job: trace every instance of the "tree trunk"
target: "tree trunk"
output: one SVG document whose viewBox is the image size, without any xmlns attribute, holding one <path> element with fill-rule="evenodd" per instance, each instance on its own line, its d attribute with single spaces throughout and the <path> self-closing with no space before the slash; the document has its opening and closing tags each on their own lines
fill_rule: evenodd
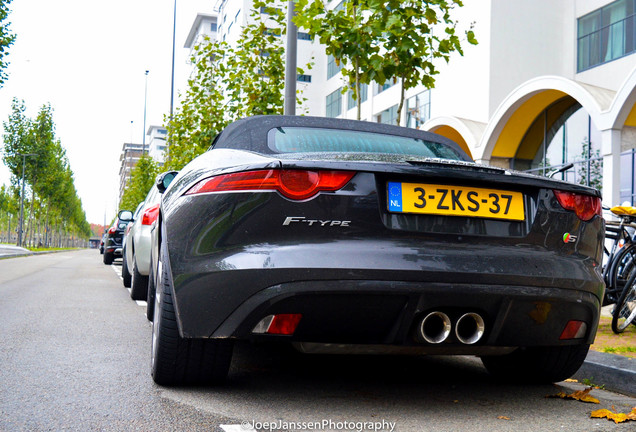
<svg viewBox="0 0 636 432">
<path fill-rule="evenodd" d="M 405 97 L 404 78 L 401 79 L 400 88 L 401 89 L 400 96 L 400 101 L 398 106 L 396 123 L 399 127 L 400 126 L 402 110 L 403 110 L 404 103 Z"/>
</svg>

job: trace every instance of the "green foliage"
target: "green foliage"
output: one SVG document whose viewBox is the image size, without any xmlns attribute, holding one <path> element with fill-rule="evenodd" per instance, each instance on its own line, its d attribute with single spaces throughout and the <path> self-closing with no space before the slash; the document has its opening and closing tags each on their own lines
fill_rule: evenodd
<svg viewBox="0 0 636 432">
<path fill-rule="evenodd" d="M 25 231 L 34 231 L 34 219 L 38 218 L 37 225 L 43 225 L 47 233 L 54 224 L 64 232 L 72 233 L 78 237 L 89 237 L 90 227 L 86 220 L 82 205 L 74 185 L 73 175 L 65 151 L 60 142 L 55 136 L 55 127 L 52 108 L 48 105 L 42 106 L 35 119 L 31 119 L 26 116 L 26 105 L 14 97 L 12 104 L 12 111 L 7 121 L 3 122 L 4 129 L 2 154 L 4 162 L 12 174 L 12 194 L 3 189 L 3 195 L 8 198 L 6 211 L 13 216 L 18 214 L 19 188 L 23 170 L 25 182 L 25 223 L 32 228 L 25 227 Z M 26 154 L 33 154 L 33 156 L 22 157 Z"/>
<path fill-rule="evenodd" d="M 282 38 L 286 31 L 285 23 L 284 3 L 280 0 L 255 0 L 251 13 L 252 23 L 244 27 L 235 49 L 222 41 L 211 41 L 207 39 L 195 46 L 191 60 L 195 67 L 195 75 L 189 80 L 186 92 L 172 119 L 166 119 L 168 135 L 168 150 L 165 168 L 178 170 L 194 158 L 207 150 L 218 133 L 230 122 L 248 116 L 266 114 L 283 114 L 284 52 Z M 267 19 L 263 20 L 260 7 L 267 7 Z"/>
<path fill-rule="evenodd" d="M 9 14 L 9 6 L 12 0 L 0 0 L 0 89 L 8 77 L 5 70 L 8 65 L 8 63 L 5 58 L 8 54 L 8 48 L 14 43 L 16 36 L 10 32 L 9 27 L 10 23 L 6 22 Z"/>
<path fill-rule="evenodd" d="M 131 176 L 130 180 L 126 186 L 119 205 L 119 210 L 129 210 L 134 212 L 139 204 L 144 201 L 146 196 L 155 183 L 156 178 L 159 173 L 159 168 L 157 164 L 152 158 L 147 155 L 143 155 L 139 160 L 131 172 Z"/>
<path fill-rule="evenodd" d="M 326 45 L 326 51 L 344 66 L 341 71 L 358 102 L 358 120 L 360 115 L 359 87 L 361 83 L 369 84 L 372 80 L 382 86 L 386 81 L 401 82 L 401 95 L 397 119 L 399 125 L 405 98 L 405 91 L 420 84 L 430 89 L 435 85 L 434 75 L 439 73 L 436 67 L 436 60 L 442 59 L 448 62 L 453 51 L 463 55 L 460 38 L 457 34 L 457 22 L 451 18 L 452 9 L 463 6 L 461 0 L 345 0 L 344 7 L 327 11 L 324 0 L 298 0 L 296 23 Z M 477 44 L 474 33 L 471 29 L 465 32 L 465 40 L 470 44 Z"/>
</svg>

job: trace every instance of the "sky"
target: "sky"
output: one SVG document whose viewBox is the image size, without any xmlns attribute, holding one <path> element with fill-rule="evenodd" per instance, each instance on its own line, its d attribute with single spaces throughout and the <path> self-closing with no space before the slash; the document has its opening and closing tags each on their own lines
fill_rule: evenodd
<svg viewBox="0 0 636 432">
<path fill-rule="evenodd" d="M 10 29 L 18 37 L 9 50 L 8 80 L 0 90 L 0 121 L 6 122 L 11 111 L 11 101 L 15 97 L 25 102 L 28 116 L 34 119 L 42 105 L 49 104 L 53 107 L 56 136 L 66 150 L 74 176 L 75 184 L 89 223 L 108 224 L 116 214 L 118 202 L 120 155 L 124 142 L 142 143 L 144 131 L 145 73 L 147 69 L 146 130 L 151 125 L 161 125 L 170 108 L 170 93 L 174 0 L 120 0 L 98 1 L 76 0 L 13 0 L 9 17 Z M 191 67 L 188 63 L 189 50 L 183 47 L 197 13 L 211 13 L 217 0 L 177 0 L 175 70 L 175 108 L 179 91 L 184 92 Z M 0 162 L 0 184 L 9 184 L 10 172 Z"/>
</svg>

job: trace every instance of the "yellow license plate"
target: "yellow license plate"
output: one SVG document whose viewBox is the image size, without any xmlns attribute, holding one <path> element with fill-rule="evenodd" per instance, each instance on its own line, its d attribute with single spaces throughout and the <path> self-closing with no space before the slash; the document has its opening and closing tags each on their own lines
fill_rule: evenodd
<svg viewBox="0 0 636 432">
<path fill-rule="evenodd" d="M 480 188 L 431 184 L 388 182 L 388 207 L 390 212 L 460 216 L 514 220 L 525 220 L 523 194 L 519 192 Z"/>
</svg>

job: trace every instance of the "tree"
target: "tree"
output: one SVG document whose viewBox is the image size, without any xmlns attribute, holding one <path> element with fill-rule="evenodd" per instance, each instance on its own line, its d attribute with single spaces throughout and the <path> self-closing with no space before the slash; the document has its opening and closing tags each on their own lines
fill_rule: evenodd
<svg viewBox="0 0 636 432">
<path fill-rule="evenodd" d="M 352 89 L 358 102 L 358 120 L 360 116 L 359 84 L 374 81 L 382 86 L 388 79 L 401 84 L 401 94 L 397 118 L 399 126 L 404 103 L 406 90 L 421 84 L 428 88 L 434 87 L 434 75 L 438 74 L 435 61 L 440 58 L 448 62 L 453 51 L 463 55 L 460 39 L 457 35 L 457 22 L 452 19 L 451 13 L 454 8 L 463 6 L 461 0 L 345 0 L 341 9 L 326 10 L 324 0 L 299 0 L 297 24 L 307 29 L 310 34 L 319 37 L 321 42 L 326 45 L 326 52 L 343 64 L 342 74 L 348 81 L 348 87 Z M 466 40 L 471 44 L 477 43 L 472 29 L 465 31 Z"/>
<path fill-rule="evenodd" d="M 376 22 L 384 32 L 382 47 L 384 54 L 383 61 L 373 65 L 379 75 L 400 82 L 401 90 L 397 116 L 397 121 L 399 125 L 404 104 L 406 90 L 421 84 L 429 89 L 434 87 L 434 75 L 438 74 L 434 60 L 441 58 L 448 63 L 452 52 L 457 52 L 463 56 L 460 38 L 456 34 L 457 21 L 452 19 L 451 13 L 454 8 L 463 6 L 462 0 L 411 0 L 407 1 L 395 0 L 369 0 L 372 5 L 374 14 L 371 19 Z M 476 45 L 478 43 L 471 28 L 465 33 L 468 43 Z"/>
<path fill-rule="evenodd" d="M 16 36 L 10 32 L 9 27 L 10 23 L 6 22 L 9 14 L 9 6 L 12 0 L 0 0 L 0 89 L 8 77 L 5 71 L 9 63 L 5 59 L 8 54 L 8 48 L 14 43 Z"/>
<path fill-rule="evenodd" d="M 222 41 L 211 41 L 207 39 L 194 47 L 194 53 L 191 60 L 196 66 L 194 77 L 189 80 L 187 89 L 180 106 L 172 119 L 167 119 L 168 145 L 166 168 L 179 169 L 210 146 L 215 136 L 230 122 L 246 116 L 283 113 L 284 59 L 284 49 L 281 35 L 286 33 L 284 6 L 282 0 L 255 0 L 251 14 L 252 22 L 243 28 L 235 49 Z"/>
<path fill-rule="evenodd" d="M 587 185 L 602 191 L 603 177 L 603 160 L 598 149 L 592 150 L 588 137 L 582 143 L 582 149 L 580 157 L 582 163 L 579 164 L 577 171 L 577 176 L 581 185 Z"/>
<path fill-rule="evenodd" d="M 70 244 L 69 239 L 90 236 L 90 228 L 86 220 L 82 205 L 74 185 L 73 176 L 64 148 L 55 136 L 55 125 L 53 119 L 53 111 L 50 105 L 43 105 L 34 120 L 25 116 L 26 108 L 25 103 L 14 98 L 12 104 L 12 111 L 7 121 L 3 123 L 4 130 L 2 154 L 4 163 L 12 173 L 12 183 L 17 196 L 24 166 L 25 195 L 23 199 L 25 209 L 29 209 L 25 219 L 29 223 L 22 225 L 30 245 L 42 243 L 48 245 L 54 238 L 48 234 L 54 231 L 58 232 L 57 245 Z M 23 154 L 35 154 L 23 159 Z M 52 230 L 53 224 L 57 229 Z"/>
<path fill-rule="evenodd" d="M 326 8 L 323 0 L 298 0 L 296 7 L 297 12 L 295 23 L 300 27 L 305 28 L 312 37 L 317 37 L 321 44 L 325 45 L 326 54 L 333 56 L 336 62 L 341 68 L 341 72 L 348 82 L 348 87 L 352 90 L 354 98 L 357 102 L 357 120 L 361 119 L 360 88 L 361 84 L 369 84 L 372 80 L 376 79 L 377 70 L 371 67 L 372 58 L 376 63 L 381 59 L 379 55 L 380 47 L 379 41 L 382 36 L 382 29 L 368 18 L 374 13 L 368 0 L 345 1 L 342 6 L 331 10 Z M 383 81 L 385 77 L 377 77 Z"/>
<path fill-rule="evenodd" d="M 146 196 L 155 183 L 156 178 L 159 172 L 159 168 L 157 164 L 152 158 L 147 155 L 143 155 L 139 160 L 131 172 L 131 178 L 125 189 L 118 208 L 134 211 L 140 203 L 144 201 Z"/>
</svg>

